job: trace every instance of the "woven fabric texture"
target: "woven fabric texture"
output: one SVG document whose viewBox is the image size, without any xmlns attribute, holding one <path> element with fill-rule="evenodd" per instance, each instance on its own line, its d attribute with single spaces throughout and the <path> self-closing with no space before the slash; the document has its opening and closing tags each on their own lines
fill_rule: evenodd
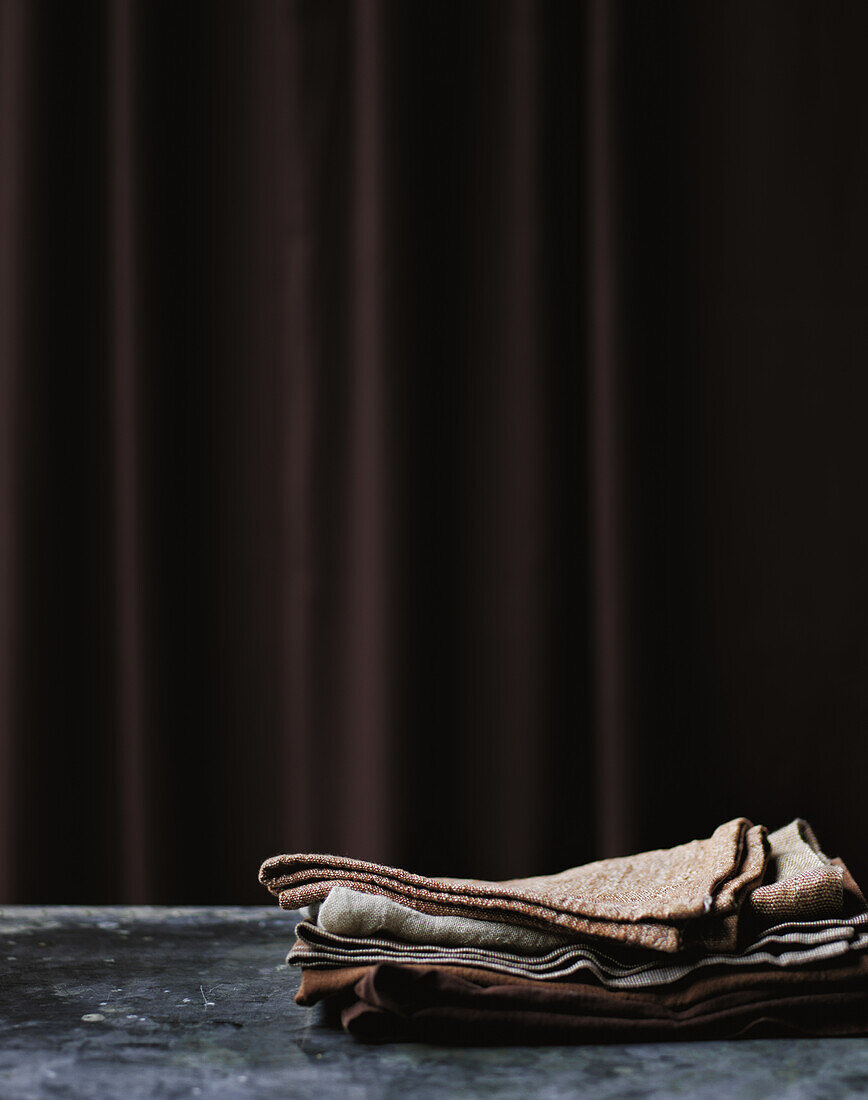
<svg viewBox="0 0 868 1100">
<path fill-rule="evenodd" d="M 765 829 L 739 817 L 720 826 L 709 838 L 627 857 L 599 861 L 554 874 L 500 882 L 431 878 L 346 857 L 322 855 L 282 855 L 265 861 L 260 870 L 260 880 L 288 910 L 323 901 L 335 886 L 347 886 L 359 892 L 377 894 L 428 914 L 489 919 L 610 940 L 673 953 L 683 948 L 685 927 L 692 922 L 691 937 L 716 943 L 734 941 L 735 923 L 726 919 L 738 913 L 746 894 L 761 883 L 766 870 L 768 847 Z"/>
<path fill-rule="evenodd" d="M 535 927 L 457 916 L 447 916 L 424 913 L 383 896 L 362 893 L 346 887 L 335 887 L 318 907 L 313 921 L 324 931 L 340 936 L 359 938 L 372 937 L 383 934 L 408 943 L 460 947 L 490 948 L 526 954 L 537 954 L 562 946 L 571 941 L 569 933 L 550 932 Z"/>
<path fill-rule="evenodd" d="M 314 904 L 306 913 L 324 932 L 357 939 L 382 935 L 409 943 L 455 947 L 486 948 L 523 954 L 541 954 L 570 942 L 570 936 L 524 926 L 464 917 L 427 914 L 379 895 L 363 893 L 343 886 L 333 887 L 323 902 Z M 791 917 L 832 916 L 841 912 L 843 896 L 842 867 L 834 866 L 820 850 L 813 833 L 804 821 L 797 820 L 769 835 L 769 859 L 763 886 L 747 895 L 753 910 L 771 920 L 779 921 Z"/>
<path fill-rule="evenodd" d="M 818 967 L 794 970 L 715 975 L 676 990 L 638 993 L 614 992 L 585 984 L 522 982 L 480 972 L 384 965 L 347 973 L 342 984 L 340 971 L 321 979 L 315 972 L 306 973 L 303 991 L 309 1001 L 322 997 L 339 1017 L 345 1030 L 361 1039 L 467 1043 L 564 1043 L 739 1038 L 785 1035 L 843 1036 L 868 1035 L 868 952 Z"/>
<path fill-rule="evenodd" d="M 565 1043 L 806 1035 L 868 1035 L 868 904 L 843 862 L 826 858 L 808 824 L 799 818 L 766 837 L 764 831 L 739 818 L 737 829 L 702 842 L 635 857 L 630 861 L 608 861 L 556 875 L 501 884 L 434 880 L 473 903 L 492 885 L 509 899 L 520 889 L 524 905 L 539 905 L 539 897 L 577 909 L 581 892 L 595 882 L 606 888 L 585 907 L 605 914 L 613 898 L 624 895 L 635 922 L 596 918 L 597 925 L 639 929 L 637 936 L 553 932 L 535 917 L 527 924 L 492 920 L 482 905 L 469 914 L 420 912 L 415 893 L 409 906 L 393 899 L 398 890 L 374 894 L 334 884 L 300 924 L 287 962 L 302 967 L 302 982 L 296 1001 L 303 1006 L 322 1001 L 345 1029 L 359 1039 L 381 1041 Z M 640 934 L 658 905 L 669 905 L 670 923 L 660 920 L 659 926 L 680 934 L 680 951 L 660 947 Z M 653 890 L 654 875 L 683 872 L 688 849 L 704 862 L 664 890 Z M 689 901 L 703 872 L 713 880 L 698 914 Z M 366 873 L 366 887 L 388 879 L 389 868 Z M 756 845 L 762 853 L 762 873 L 756 874 Z M 428 890 L 412 875 L 414 890 Z"/>
<path fill-rule="evenodd" d="M 608 1012 L 613 1008 L 620 1013 L 638 1004 L 649 1004 L 679 1010 L 705 1005 L 720 996 L 776 994 L 795 991 L 806 993 L 868 972 L 868 952 L 864 948 L 858 953 L 827 960 L 823 959 L 798 967 L 757 966 L 745 971 L 730 969 L 711 971 L 695 975 L 688 981 L 637 990 L 613 990 L 584 979 L 548 984 L 483 968 L 439 966 L 435 967 L 401 965 L 400 970 L 415 976 L 427 974 L 429 986 L 438 984 L 440 980 L 429 976 L 435 973 L 483 987 L 496 987 L 523 990 L 540 1004 L 576 1003 L 581 999 Z M 350 991 L 360 979 L 372 971 L 374 967 L 356 967 L 330 971 L 305 969 L 296 1002 L 307 1007 L 327 997 Z M 396 972 L 399 968 L 384 963 Z"/>
<path fill-rule="evenodd" d="M 787 916 L 826 915 L 840 912 L 843 899 L 843 871 L 822 852 L 811 827 L 801 818 L 769 835 L 769 856 L 763 884 L 749 894 L 751 908 L 762 915 L 779 919 Z"/>
<path fill-rule="evenodd" d="M 744 968 L 758 966 L 793 967 L 836 957 L 868 947 L 868 917 L 782 925 L 767 931 L 736 953 L 681 952 L 677 957 L 654 952 L 655 959 L 631 960 L 627 951 L 619 958 L 588 945 L 574 944 L 537 956 L 517 955 L 506 951 L 404 944 L 382 938 L 356 939 L 331 935 L 307 921 L 296 928 L 297 940 L 287 957 L 287 963 L 305 968 L 341 968 L 390 962 L 410 965 L 480 967 L 530 980 L 559 981 L 588 974 L 610 989 L 642 988 L 671 984 L 704 969 L 718 967 Z"/>
</svg>

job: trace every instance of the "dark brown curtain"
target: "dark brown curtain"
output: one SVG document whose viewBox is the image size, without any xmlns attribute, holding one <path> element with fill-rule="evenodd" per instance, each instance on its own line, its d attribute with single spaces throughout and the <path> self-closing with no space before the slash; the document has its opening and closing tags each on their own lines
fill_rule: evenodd
<svg viewBox="0 0 868 1100">
<path fill-rule="evenodd" d="M 863 782 L 868 769 L 868 84 L 864 62 L 868 7 L 853 0 L 696 3 L 525 0 L 424 4 L 384 0 L 260 0 L 238 3 L 0 1 L 0 896 L 11 901 L 261 901 L 257 863 L 278 850 L 336 851 L 437 873 L 502 877 L 549 871 L 607 854 L 679 842 L 740 813 L 774 825 L 805 814 L 830 849 L 867 874 Z"/>
</svg>

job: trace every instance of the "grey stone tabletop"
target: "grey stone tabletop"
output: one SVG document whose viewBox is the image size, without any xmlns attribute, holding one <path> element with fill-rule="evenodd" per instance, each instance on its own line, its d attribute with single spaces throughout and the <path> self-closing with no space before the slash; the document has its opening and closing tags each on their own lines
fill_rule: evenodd
<svg viewBox="0 0 868 1100">
<path fill-rule="evenodd" d="M 868 1039 L 792 1040 L 570 1047 L 447 1048 L 418 1045 L 365 1046 L 326 1025 L 318 1009 L 301 1009 L 293 1003 L 299 974 L 284 963 L 297 915 L 269 908 L 48 908 L 0 907 L 0 1098 L 184 1097 L 309 1097 L 313 1100 L 404 1097 L 647 1097 L 841 1097 L 868 1094 Z"/>
</svg>

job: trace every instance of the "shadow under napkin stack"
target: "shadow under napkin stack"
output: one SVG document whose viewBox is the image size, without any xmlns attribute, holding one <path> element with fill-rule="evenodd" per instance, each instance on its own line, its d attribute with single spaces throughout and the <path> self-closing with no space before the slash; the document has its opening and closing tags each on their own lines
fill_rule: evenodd
<svg viewBox="0 0 868 1100">
<path fill-rule="evenodd" d="M 286 909 L 306 910 L 286 962 L 303 968 L 298 1004 L 323 1003 L 347 1031 L 362 1039 L 478 1043 L 556 1043 L 868 1034 L 868 906 L 844 864 L 824 855 L 811 828 L 800 818 L 773 833 L 740 817 L 720 826 L 709 838 L 633 856 L 599 861 L 556 874 L 501 882 L 432 878 L 349 858 L 324 855 L 282 855 L 265 861 L 258 877 Z"/>
</svg>

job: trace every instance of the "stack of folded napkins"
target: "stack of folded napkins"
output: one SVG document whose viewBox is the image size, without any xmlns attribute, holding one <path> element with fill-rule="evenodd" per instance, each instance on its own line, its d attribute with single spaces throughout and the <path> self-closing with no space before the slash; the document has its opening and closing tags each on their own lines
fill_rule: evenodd
<svg viewBox="0 0 868 1100">
<path fill-rule="evenodd" d="M 555 1043 L 729 1038 L 786 1035 L 838 1036 L 868 1033 L 868 906 L 844 864 L 823 854 L 810 826 L 800 818 L 773 833 L 740 817 L 721 825 L 710 837 L 667 849 L 595 862 L 556 874 L 501 882 L 432 878 L 349 858 L 325 855 L 281 855 L 265 861 L 258 877 L 286 909 L 306 908 L 287 962 L 303 968 L 298 1004 L 324 1003 L 349 1032 L 363 1039 L 451 1042 Z"/>
</svg>

